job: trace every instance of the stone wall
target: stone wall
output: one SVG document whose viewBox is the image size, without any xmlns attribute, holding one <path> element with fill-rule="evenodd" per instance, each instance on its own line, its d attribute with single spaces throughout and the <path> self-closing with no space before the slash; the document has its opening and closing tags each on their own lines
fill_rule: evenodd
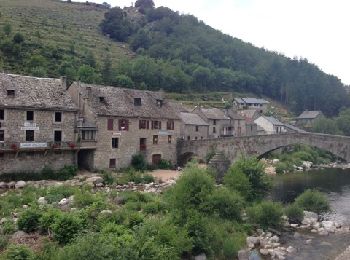
<svg viewBox="0 0 350 260">
<path fill-rule="evenodd" d="M 170 160 L 172 163 L 176 163 L 176 142 L 180 132 L 180 120 L 175 120 L 174 130 L 166 130 L 167 124 L 167 120 L 162 120 L 161 122 L 162 130 L 151 130 L 151 119 L 146 119 L 150 121 L 149 126 L 150 129 L 139 129 L 139 118 L 128 118 L 129 122 L 129 127 L 128 131 L 119 131 L 118 121 L 122 118 L 114 117 L 109 117 L 114 119 L 113 130 L 107 130 L 107 125 L 108 117 L 104 117 L 100 116 L 97 122 L 98 127 L 97 138 L 97 148 L 94 155 L 94 167 L 97 169 L 105 169 L 109 168 L 109 163 L 110 159 L 116 159 L 116 168 L 122 168 L 130 166 L 132 156 L 140 151 L 140 138 L 146 138 L 147 140 L 146 146 L 147 148 L 144 153 L 148 163 L 152 163 L 152 156 L 156 154 L 161 155 L 162 159 Z M 112 138 L 119 138 L 117 149 L 112 149 Z M 153 144 L 153 136 L 158 134 L 158 144 Z M 170 145 L 168 142 L 168 135 L 172 136 Z"/>
<path fill-rule="evenodd" d="M 183 140 L 188 140 L 188 137 L 190 137 L 190 140 L 198 140 L 207 139 L 208 137 L 209 126 L 198 126 L 198 131 L 196 131 L 196 125 L 183 125 L 182 127 L 181 134 L 181 138 L 185 139 Z"/>
<path fill-rule="evenodd" d="M 0 159 L 0 173 L 32 173 L 39 172 L 46 166 L 47 166 L 55 170 L 58 170 L 62 168 L 66 165 L 75 165 L 76 161 L 75 152 L 73 151 L 68 151 L 56 152 L 50 151 L 46 152 L 42 151 L 43 152 L 19 152 L 16 156 L 16 153 L 5 153 Z"/>
</svg>

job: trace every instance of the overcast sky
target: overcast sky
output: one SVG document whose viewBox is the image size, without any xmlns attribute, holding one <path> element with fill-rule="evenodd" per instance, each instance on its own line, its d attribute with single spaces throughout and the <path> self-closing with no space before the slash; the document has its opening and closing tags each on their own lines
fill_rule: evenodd
<svg viewBox="0 0 350 260">
<path fill-rule="evenodd" d="M 350 84 L 350 0 L 345 0 L 154 0 L 156 6 L 166 6 L 181 13 L 192 14 L 211 26 L 223 32 L 258 46 L 284 54 L 290 57 L 302 57 L 317 65 L 327 73 L 335 75 L 341 79 L 345 84 Z M 96 0 L 96 2 L 107 2 L 114 6 L 131 6 L 132 0 Z"/>
</svg>

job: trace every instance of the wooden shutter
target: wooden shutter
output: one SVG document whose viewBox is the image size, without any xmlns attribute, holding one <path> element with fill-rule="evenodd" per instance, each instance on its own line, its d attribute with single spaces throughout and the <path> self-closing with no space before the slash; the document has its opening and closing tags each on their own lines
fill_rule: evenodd
<svg viewBox="0 0 350 260">
<path fill-rule="evenodd" d="M 108 119 L 107 128 L 107 130 L 113 130 L 113 119 Z"/>
</svg>

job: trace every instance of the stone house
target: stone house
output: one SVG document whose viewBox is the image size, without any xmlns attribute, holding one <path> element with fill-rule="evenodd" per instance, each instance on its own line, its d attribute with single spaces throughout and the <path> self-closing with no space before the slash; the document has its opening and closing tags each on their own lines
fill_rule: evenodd
<svg viewBox="0 0 350 260">
<path fill-rule="evenodd" d="M 260 134 L 279 134 L 286 133 L 285 125 L 274 117 L 261 116 L 253 121 L 258 125 L 258 132 L 260 132 Z M 259 131 L 260 128 L 263 131 Z"/>
<path fill-rule="evenodd" d="M 180 137 L 185 140 L 197 140 L 208 139 L 209 133 L 209 124 L 202 119 L 198 114 L 187 112 L 180 112 L 179 115 L 181 119 L 182 123 L 181 126 Z"/>
<path fill-rule="evenodd" d="M 226 109 L 224 110 L 226 117 L 227 115 L 230 119 L 231 120 L 230 125 L 233 125 L 233 136 L 239 137 L 240 136 L 245 136 L 247 135 L 246 131 L 246 127 L 245 118 L 242 116 L 236 111 L 232 109 Z"/>
<path fill-rule="evenodd" d="M 226 136 L 233 136 L 234 134 L 234 127 L 232 123 L 230 118 L 227 116 L 223 110 L 216 108 L 205 108 L 197 107 L 192 111 L 197 114 L 205 121 L 209 124 L 209 138 L 216 138 Z"/>
<path fill-rule="evenodd" d="M 312 127 L 312 124 L 318 119 L 324 117 L 322 111 L 303 111 L 296 119 L 296 125 L 299 127 L 308 128 Z"/>
<path fill-rule="evenodd" d="M 176 141 L 180 134 L 180 128 L 181 124 L 180 119 L 170 105 L 161 92 L 156 92 L 136 90 L 85 84 L 77 82 L 72 84 L 68 90 L 78 107 L 80 112 L 79 117 L 80 126 L 79 131 L 79 139 L 85 142 L 92 142 L 88 149 L 80 149 L 78 157 L 78 163 L 80 167 L 91 169 L 117 169 L 129 166 L 133 155 L 141 152 L 149 163 L 157 164 L 162 158 L 176 164 Z"/>
<path fill-rule="evenodd" d="M 246 135 L 249 136 L 253 136 L 258 134 L 258 129 L 257 124 L 253 121 L 256 119 L 260 117 L 261 115 L 262 114 L 258 111 L 253 109 L 248 109 L 244 110 L 238 110 L 237 112 L 245 119 L 246 131 Z"/>
<path fill-rule="evenodd" d="M 234 102 L 234 106 L 238 109 L 252 109 L 257 110 L 261 113 L 265 112 L 267 110 L 269 102 L 263 99 L 255 98 L 235 98 L 233 104 Z"/>
<path fill-rule="evenodd" d="M 61 169 L 66 165 L 72 165 L 76 163 L 76 153 L 77 147 L 75 131 L 75 125 L 78 109 L 67 92 L 66 82 L 64 78 L 60 79 L 40 78 L 8 74 L 1 73 L 0 76 L 0 173 L 33 172 L 38 172 L 47 166 L 55 170 Z"/>
</svg>

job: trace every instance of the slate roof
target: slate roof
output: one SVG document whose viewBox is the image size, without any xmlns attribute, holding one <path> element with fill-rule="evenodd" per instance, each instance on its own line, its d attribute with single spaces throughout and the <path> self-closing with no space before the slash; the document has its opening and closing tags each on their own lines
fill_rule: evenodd
<svg viewBox="0 0 350 260">
<path fill-rule="evenodd" d="M 52 110 L 73 111 L 77 111 L 78 109 L 72 100 L 66 89 L 65 83 L 61 79 L 41 78 L 26 76 L 0 73 L 0 106 L 2 107 L 21 108 L 19 107 L 34 109 Z M 7 90 L 15 90 L 15 97 L 7 97 Z"/>
<path fill-rule="evenodd" d="M 307 132 L 299 128 L 289 124 L 284 124 L 285 127 L 298 133 L 307 133 Z"/>
<path fill-rule="evenodd" d="M 277 119 L 273 117 L 269 117 L 265 116 L 266 119 L 274 125 L 280 126 L 284 126 L 284 123 L 281 122 Z"/>
<path fill-rule="evenodd" d="M 89 97 L 89 103 L 94 113 L 101 116 L 109 116 L 143 118 L 166 119 L 179 119 L 178 115 L 170 105 L 168 101 L 164 100 L 162 92 L 157 92 L 138 90 L 115 87 L 95 85 L 80 83 L 73 83 L 76 84 L 80 84 L 80 89 L 81 93 L 85 98 Z M 141 98 L 141 106 L 134 106 L 134 98 Z M 156 104 L 160 99 L 163 103 L 161 107 Z"/>
<path fill-rule="evenodd" d="M 221 120 L 229 120 L 229 119 L 222 110 L 221 110 L 217 108 L 201 108 L 202 113 L 204 114 L 206 118 L 210 119 Z"/>
<path fill-rule="evenodd" d="M 176 113 L 185 112 L 190 112 L 189 109 L 186 108 L 183 104 L 179 102 L 169 101 L 169 105 L 174 109 Z"/>
<path fill-rule="evenodd" d="M 185 112 L 180 112 L 180 114 L 179 114 L 181 119 L 184 123 L 186 125 L 192 125 L 205 126 L 209 126 L 209 124 L 204 121 L 198 114 Z"/>
<path fill-rule="evenodd" d="M 253 98 L 235 98 L 235 101 L 240 104 L 268 104 L 269 102 L 263 99 Z"/>
<path fill-rule="evenodd" d="M 230 109 L 228 110 L 226 110 L 226 115 L 233 120 L 244 120 L 246 119 L 237 112 L 238 111 L 234 111 Z"/>
<path fill-rule="evenodd" d="M 323 115 L 321 111 L 304 111 L 299 115 L 300 116 L 296 118 L 299 119 L 314 119 L 318 117 L 319 115 Z"/>
</svg>

